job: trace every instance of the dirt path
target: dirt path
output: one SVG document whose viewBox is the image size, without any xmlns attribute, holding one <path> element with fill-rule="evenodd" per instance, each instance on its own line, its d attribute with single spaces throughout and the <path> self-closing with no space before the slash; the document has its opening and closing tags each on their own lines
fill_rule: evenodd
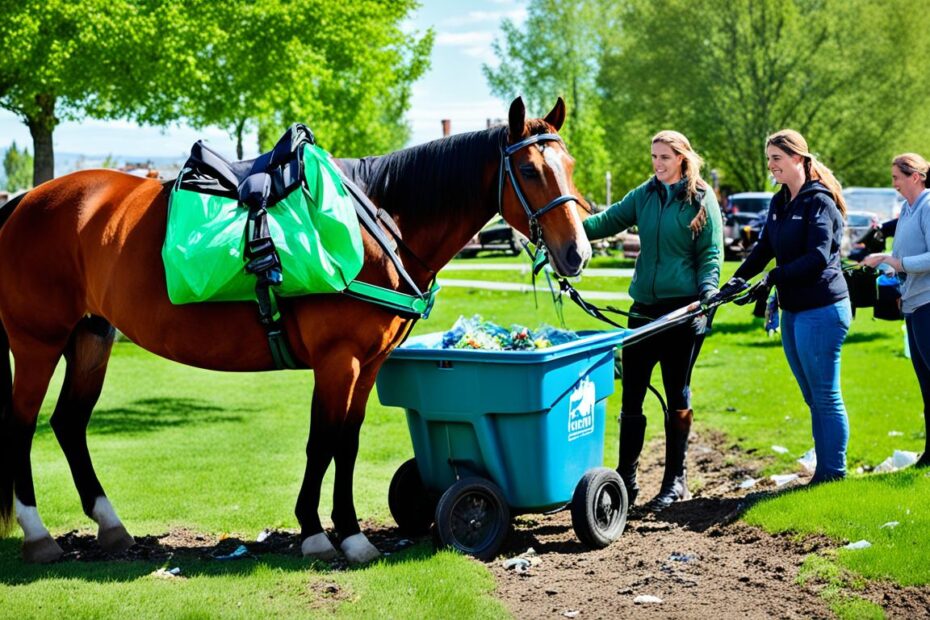
<svg viewBox="0 0 930 620">
<path fill-rule="evenodd" d="M 737 487 L 753 470 L 745 468 L 746 458 L 735 459 L 741 466 L 728 465 L 722 437 L 693 435 L 688 466 L 704 484 L 693 500 L 679 503 L 659 515 L 630 520 L 622 538 L 604 550 L 588 551 L 576 540 L 567 511 L 545 516 L 520 517 L 503 553 L 506 557 L 523 555 L 532 546 L 539 562 L 524 572 L 503 568 L 501 560 L 488 564 L 498 581 L 498 594 L 516 618 L 568 617 L 587 618 L 811 618 L 834 617 L 825 601 L 817 593 L 823 584 L 797 585 L 796 578 L 804 556 L 822 547 L 838 547 L 834 541 L 812 538 L 799 543 L 789 536 L 772 536 L 735 520 L 750 499 Z M 858 594 L 883 606 L 889 617 L 927 617 L 930 611 L 930 588 L 904 588 L 879 583 Z M 655 445 L 645 452 L 641 494 L 648 500 L 658 489 L 662 474 L 661 445 Z M 663 602 L 635 603 L 637 596 L 655 596 Z"/>
<path fill-rule="evenodd" d="M 740 514 L 752 499 L 738 484 L 755 471 L 747 456 L 733 453 L 722 436 L 710 433 L 692 436 L 689 466 L 692 477 L 701 484 L 693 500 L 676 504 L 659 515 L 631 519 L 622 538 L 604 550 L 588 551 L 575 537 L 568 512 L 518 517 L 499 559 L 486 564 L 498 583 L 496 594 L 516 618 L 706 618 L 833 618 L 827 603 L 818 594 L 825 584 L 795 582 L 805 555 L 841 545 L 822 537 L 798 541 L 791 536 L 773 536 L 737 521 Z M 164 535 L 141 537 L 130 550 L 116 557 L 103 552 L 89 533 L 71 532 L 57 539 L 66 552 L 65 559 L 92 562 L 119 559 L 161 560 L 186 556 L 206 559 L 232 553 L 243 544 L 251 557 L 271 553 L 299 556 L 299 539 L 296 532 L 274 531 L 262 542 L 223 539 L 184 530 L 175 530 Z M 889 618 L 930 618 L 930 587 L 908 588 L 872 581 L 858 595 L 881 605 Z M 649 499 L 658 489 L 662 473 L 661 444 L 655 444 L 645 451 L 641 476 L 643 498 Z M 364 523 L 365 532 L 382 552 L 397 552 L 412 543 L 393 528 Z M 534 564 L 524 572 L 504 568 L 502 559 L 524 555 L 531 546 L 535 552 Z M 751 489 L 754 494 L 774 489 L 768 480 Z M 645 595 L 656 597 L 663 602 L 636 603 L 635 598 Z M 321 603 L 339 599 L 329 590 L 321 593 Z M 348 568 L 338 561 L 331 567 L 337 570 Z"/>
</svg>

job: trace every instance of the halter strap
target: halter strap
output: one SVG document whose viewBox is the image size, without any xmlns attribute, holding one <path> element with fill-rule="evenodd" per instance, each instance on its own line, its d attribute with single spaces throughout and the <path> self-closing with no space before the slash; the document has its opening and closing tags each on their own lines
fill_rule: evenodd
<svg viewBox="0 0 930 620">
<path fill-rule="evenodd" d="M 501 160 L 499 170 L 498 197 L 498 212 L 503 218 L 503 193 L 505 174 L 509 178 L 515 194 L 524 211 L 528 221 L 530 234 L 530 241 L 538 247 L 542 238 L 542 231 L 539 218 L 556 207 L 571 201 L 582 204 L 581 199 L 573 195 L 564 194 L 555 198 L 541 208 L 535 211 L 531 209 L 514 173 L 511 163 L 511 156 L 524 148 L 541 142 L 554 141 L 565 144 L 559 134 L 551 133 L 535 134 L 508 146 L 503 143 L 506 132 L 501 133 Z"/>
</svg>

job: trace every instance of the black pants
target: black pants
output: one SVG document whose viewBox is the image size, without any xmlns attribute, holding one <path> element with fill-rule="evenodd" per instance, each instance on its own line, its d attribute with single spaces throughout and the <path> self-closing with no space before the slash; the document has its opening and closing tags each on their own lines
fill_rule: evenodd
<svg viewBox="0 0 930 620">
<path fill-rule="evenodd" d="M 661 369 L 668 411 L 691 409 L 690 382 L 693 368 L 705 337 L 705 327 L 692 322 L 677 326 L 649 337 L 639 343 L 622 348 L 622 415 L 642 415 L 643 404 L 654 367 L 658 363 Z M 632 328 L 647 324 L 651 320 L 692 303 L 696 299 L 682 298 L 649 305 L 634 302 L 630 311 L 649 318 L 630 318 L 628 326 Z"/>
</svg>

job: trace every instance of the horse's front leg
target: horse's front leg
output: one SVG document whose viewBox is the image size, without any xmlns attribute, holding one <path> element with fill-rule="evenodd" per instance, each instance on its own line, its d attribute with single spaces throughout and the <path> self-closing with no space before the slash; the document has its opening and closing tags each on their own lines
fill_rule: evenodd
<svg viewBox="0 0 930 620">
<path fill-rule="evenodd" d="M 358 452 L 360 429 L 365 416 L 367 402 L 375 380 L 380 364 L 371 364 L 362 369 L 353 391 L 348 413 L 341 429 L 335 451 L 335 473 L 332 518 L 334 526 L 342 542 L 340 546 L 347 559 L 354 562 L 369 562 L 381 554 L 360 530 L 354 504 L 353 490 L 354 470 Z"/>
<path fill-rule="evenodd" d="M 315 384 L 312 401 L 310 432 L 306 450 L 307 460 L 305 473 L 297 501 L 295 513 L 301 528 L 302 552 L 304 556 L 324 560 L 334 559 L 338 554 L 325 533 L 318 514 L 322 481 L 339 444 L 343 425 L 352 399 L 352 394 L 359 375 L 360 364 L 357 358 L 351 355 L 334 353 L 327 356 L 325 362 L 317 365 L 314 372 Z"/>
</svg>

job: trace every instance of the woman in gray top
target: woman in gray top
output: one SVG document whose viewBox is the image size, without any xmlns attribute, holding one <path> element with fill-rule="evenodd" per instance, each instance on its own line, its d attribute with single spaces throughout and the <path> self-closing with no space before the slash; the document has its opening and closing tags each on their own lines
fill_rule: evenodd
<svg viewBox="0 0 930 620">
<path fill-rule="evenodd" d="M 912 360 L 919 383 L 924 404 L 925 436 L 925 449 L 916 466 L 930 466 L 930 188 L 930 164 L 921 156 L 914 153 L 907 153 L 898 156 L 893 160 L 892 171 L 893 186 L 907 199 L 898 221 L 891 254 L 870 254 L 862 262 L 872 268 L 883 262 L 896 270 L 902 279 L 902 308 L 905 318 Z"/>
</svg>

